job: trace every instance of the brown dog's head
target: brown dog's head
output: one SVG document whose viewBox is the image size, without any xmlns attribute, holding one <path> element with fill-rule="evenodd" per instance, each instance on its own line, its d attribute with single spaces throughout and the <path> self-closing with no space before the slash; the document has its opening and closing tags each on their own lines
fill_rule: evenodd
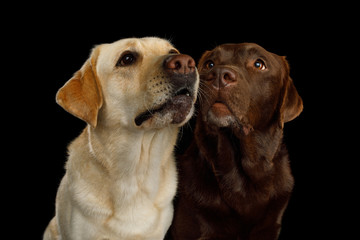
<svg viewBox="0 0 360 240">
<path fill-rule="evenodd" d="M 194 60 L 190 56 L 181 54 L 166 40 L 154 37 L 137 39 L 138 38 L 123 39 L 110 44 L 102 44 L 94 48 L 89 58 L 80 70 L 58 91 L 56 100 L 66 111 L 83 120 L 93 127 L 98 126 L 100 122 L 103 126 L 118 126 L 137 129 L 160 128 L 171 125 L 180 126 L 190 119 L 194 110 L 193 106 L 196 100 L 199 79 Z"/>
<path fill-rule="evenodd" d="M 229 127 L 235 129 L 240 129 L 242 133 L 247 134 L 254 129 L 260 130 L 276 123 L 282 129 L 284 123 L 292 120 L 300 114 L 303 108 L 302 99 L 298 94 L 292 80 L 289 75 L 289 67 L 285 58 L 269 52 L 256 44 L 250 43 L 244 43 L 240 44 L 223 44 L 210 51 L 204 53 L 199 62 L 198 66 L 201 82 L 201 95 L 200 99 L 202 119 L 211 126 L 220 127 Z"/>
</svg>

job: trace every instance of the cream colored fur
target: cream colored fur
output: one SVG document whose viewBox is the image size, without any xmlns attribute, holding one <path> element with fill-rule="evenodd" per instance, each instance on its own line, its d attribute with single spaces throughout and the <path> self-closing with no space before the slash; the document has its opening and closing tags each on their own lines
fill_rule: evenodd
<svg viewBox="0 0 360 240">
<path fill-rule="evenodd" d="M 173 47 L 168 41 L 157 38 L 143 38 L 141 39 L 124 39 L 111 44 L 103 44 L 94 48 L 91 55 L 82 68 L 58 91 L 57 102 L 66 110 L 87 122 L 87 127 L 69 146 L 69 156 L 66 165 L 66 173 L 61 182 L 56 199 L 56 215 L 50 222 L 44 234 L 44 240 L 55 239 L 69 240 L 82 239 L 162 239 L 171 223 L 173 214 L 172 201 L 176 191 L 177 176 L 173 152 L 179 126 L 183 125 L 192 116 L 193 108 L 182 123 L 177 125 L 171 124 L 170 116 L 155 116 L 140 126 L 133 123 L 136 116 L 147 109 L 151 109 L 164 103 L 164 92 L 157 91 L 155 82 L 164 79 L 163 61 Z M 139 54 L 136 65 L 124 67 L 116 67 L 116 62 L 125 51 L 135 51 Z M 77 96 L 79 91 L 84 91 L 81 96 Z"/>
</svg>

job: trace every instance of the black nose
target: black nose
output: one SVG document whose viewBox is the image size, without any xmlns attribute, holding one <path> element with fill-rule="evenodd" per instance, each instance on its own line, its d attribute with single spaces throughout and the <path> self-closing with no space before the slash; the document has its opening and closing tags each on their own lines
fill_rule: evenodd
<svg viewBox="0 0 360 240">
<path fill-rule="evenodd" d="M 187 55 L 181 54 L 177 54 L 179 55 L 172 55 L 165 59 L 164 63 L 164 67 L 167 72 L 170 73 L 187 74 L 191 73 L 195 71 L 195 62 L 193 58 Z"/>
</svg>

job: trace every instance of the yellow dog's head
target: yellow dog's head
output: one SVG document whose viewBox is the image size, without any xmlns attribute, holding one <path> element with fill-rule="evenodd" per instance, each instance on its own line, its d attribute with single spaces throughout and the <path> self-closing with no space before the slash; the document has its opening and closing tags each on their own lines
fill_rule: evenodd
<svg viewBox="0 0 360 240">
<path fill-rule="evenodd" d="M 190 56 L 181 54 L 166 40 L 153 37 L 139 39 L 135 38 L 125 39 L 109 44 L 98 45 L 93 49 L 89 58 L 82 67 L 58 92 L 56 97 L 57 103 L 70 113 L 94 127 L 100 124 L 111 126 L 119 125 L 130 128 L 160 128 L 173 124 L 179 127 L 189 120 L 193 113 L 198 89 L 199 79 L 194 60 Z"/>
</svg>

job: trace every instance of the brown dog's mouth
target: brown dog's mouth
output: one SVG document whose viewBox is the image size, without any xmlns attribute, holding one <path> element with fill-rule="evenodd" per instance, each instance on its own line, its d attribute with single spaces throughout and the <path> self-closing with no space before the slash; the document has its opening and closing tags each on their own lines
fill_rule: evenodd
<svg viewBox="0 0 360 240">
<path fill-rule="evenodd" d="M 219 127 L 227 127 L 231 125 L 236 122 L 236 118 L 235 117 L 227 105 L 227 104 L 221 101 L 215 101 L 210 107 L 207 113 L 207 119 L 210 123 L 218 126 Z"/>
<path fill-rule="evenodd" d="M 138 115 L 135 119 L 135 124 L 140 127 L 144 122 L 154 117 L 160 117 L 168 114 L 172 115 L 172 124 L 178 124 L 185 120 L 191 109 L 193 105 L 193 91 L 187 88 L 182 88 L 175 92 L 174 96 L 161 106 L 154 109 L 148 110 Z"/>
<path fill-rule="evenodd" d="M 222 102 L 218 101 L 217 101 L 211 106 L 210 110 L 217 116 L 220 117 L 225 116 L 232 115 L 231 111 L 230 110 L 226 104 Z"/>
<path fill-rule="evenodd" d="M 253 131 L 253 127 L 248 123 L 247 122 L 246 118 L 242 115 L 236 116 L 231 110 L 226 103 L 225 103 L 221 101 L 216 101 L 209 109 L 207 115 L 207 120 L 209 123 L 221 128 L 240 128 L 245 135 L 249 135 L 249 132 Z"/>
</svg>

